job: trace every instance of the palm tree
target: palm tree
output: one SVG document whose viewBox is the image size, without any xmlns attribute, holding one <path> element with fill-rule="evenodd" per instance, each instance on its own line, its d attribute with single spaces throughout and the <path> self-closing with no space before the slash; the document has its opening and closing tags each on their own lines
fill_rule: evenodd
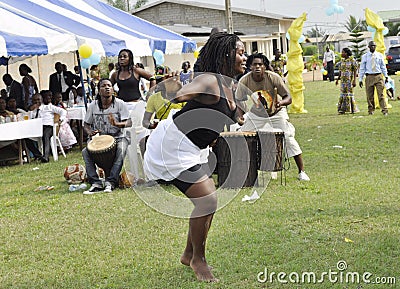
<svg viewBox="0 0 400 289">
<path fill-rule="evenodd" d="M 365 20 L 358 19 L 358 21 L 354 16 L 350 15 L 349 18 L 344 25 L 344 26 L 347 30 L 347 32 L 352 32 L 356 30 L 356 29 L 359 31 L 366 31 L 367 29 L 367 25 Z"/>
<path fill-rule="evenodd" d="M 317 27 L 318 28 L 310 28 L 312 29 L 306 32 L 306 36 L 311 38 L 312 37 L 320 37 L 324 35 L 325 33 L 326 32 L 321 29 Z"/>
</svg>

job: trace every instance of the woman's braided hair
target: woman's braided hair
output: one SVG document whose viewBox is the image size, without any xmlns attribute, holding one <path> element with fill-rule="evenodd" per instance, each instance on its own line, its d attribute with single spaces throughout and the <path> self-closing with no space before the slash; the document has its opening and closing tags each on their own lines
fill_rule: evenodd
<svg viewBox="0 0 400 289">
<path fill-rule="evenodd" d="M 199 56 L 201 60 L 200 67 L 200 71 L 204 72 L 220 73 L 232 77 L 236 74 L 234 68 L 236 56 L 236 46 L 238 41 L 240 41 L 239 37 L 234 34 L 230 34 L 221 32 L 211 35 L 207 42 L 201 50 Z"/>
</svg>

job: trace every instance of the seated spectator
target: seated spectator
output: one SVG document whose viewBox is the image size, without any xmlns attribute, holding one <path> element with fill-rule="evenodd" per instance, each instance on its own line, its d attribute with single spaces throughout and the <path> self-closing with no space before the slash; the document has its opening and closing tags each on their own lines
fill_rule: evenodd
<svg viewBox="0 0 400 289">
<path fill-rule="evenodd" d="M 66 110 L 56 106 L 51 103 L 52 94 L 50 90 L 42 90 L 40 94 L 35 94 L 32 100 L 33 104 L 30 109 L 31 118 L 42 118 L 43 129 L 43 133 L 42 140 L 44 149 L 42 162 L 48 162 L 50 153 L 50 139 L 53 135 L 54 115 L 59 113 L 61 124 L 65 123 L 66 115 Z"/>
<path fill-rule="evenodd" d="M 85 101 L 84 100 L 84 92 L 82 87 L 80 86 L 76 88 L 76 96 L 75 103 L 78 105 L 84 105 Z"/>
<path fill-rule="evenodd" d="M 82 193 L 87 194 L 93 194 L 101 192 L 110 193 L 118 184 L 119 176 L 123 165 L 127 147 L 129 142 L 129 138 L 123 134 L 122 128 L 130 127 L 129 112 L 125 103 L 114 96 L 113 86 L 110 80 L 106 79 L 100 79 L 98 86 L 99 94 L 97 95 L 96 100 L 90 103 L 85 117 L 84 128 L 88 136 L 92 137 L 97 134 L 106 135 L 110 135 L 115 138 L 117 145 L 116 154 L 112 161 L 112 167 L 109 175 L 105 177 L 105 182 L 103 183 L 98 174 L 96 169 L 95 162 L 86 147 L 82 151 L 82 155 L 85 162 L 88 181 L 91 185 L 90 189 Z"/>
<path fill-rule="evenodd" d="M 75 136 L 70 126 L 68 117 L 60 126 L 58 137 L 59 137 L 61 144 L 65 152 L 68 152 L 77 141 Z M 61 108 L 66 109 L 62 101 L 62 95 L 61 93 L 57 93 L 53 96 L 52 101 L 53 105 L 54 105 Z"/>
<path fill-rule="evenodd" d="M 0 97 L 6 100 L 8 99 L 8 94 L 6 89 L 1 89 L 0 92 Z"/>
<path fill-rule="evenodd" d="M 9 121 L 8 121 L 9 123 L 14 116 L 14 113 L 8 110 L 6 110 L 6 102 L 5 98 L 1 97 L 0 100 L 0 116 L 4 117 L 7 120 L 8 117 Z"/>
<path fill-rule="evenodd" d="M 8 98 L 7 103 L 7 109 L 15 114 L 15 115 L 19 115 L 21 113 L 26 113 L 26 111 L 22 109 L 17 107 L 17 104 L 16 99 L 12 98 Z"/>
</svg>

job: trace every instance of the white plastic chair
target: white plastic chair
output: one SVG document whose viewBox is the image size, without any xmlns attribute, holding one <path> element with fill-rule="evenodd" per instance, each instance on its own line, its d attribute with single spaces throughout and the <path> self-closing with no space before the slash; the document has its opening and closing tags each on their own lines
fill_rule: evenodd
<svg viewBox="0 0 400 289">
<path fill-rule="evenodd" d="M 59 128 L 60 125 L 59 124 L 60 115 L 56 114 L 54 114 L 53 134 L 53 135 L 50 140 L 50 144 L 54 161 L 57 161 L 58 159 L 58 153 L 57 146 L 60 147 L 60 150 L 64 157 L 65 159 L 66 157 L 66 155 L 64 151 L 60 140 L 58 136 Z"/>
</svg>

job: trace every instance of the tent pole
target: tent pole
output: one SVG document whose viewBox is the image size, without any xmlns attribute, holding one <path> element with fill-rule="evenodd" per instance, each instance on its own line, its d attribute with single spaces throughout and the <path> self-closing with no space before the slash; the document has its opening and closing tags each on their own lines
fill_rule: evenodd
<svg viewBox="0 0 400 289">
<path fill-rule="evenodd" d="M 11 58 L 11 56 L 9 56 L 7 60 L 6 69 L 6 74 L 9 74 L 9 61 Z"/>
<path fill-rule="evenodd" d="M 37 61 L 37 69 L 38 79 L 39 87 L 42 87 L 41 82 L 41 78 L 40 71 L 39 66 L 40 68 L 39 59 L 39 55 L 36 55 Z"/>
<path fill-rule="evenodd" d="M 84 99 L 85 108 L 87 111 L 87 97 L 84 84 L 82 69 L 81 65 L 80 58 L 78 50 L 76 50 L 77 61 L 78 63 L 80 76 L 80 80 L 83 91 L 83 95 Z M 88 84 L 89 86 L 89 83 Z M 90 89 L 89 90 L 90 92 Z"/>
</svg>

